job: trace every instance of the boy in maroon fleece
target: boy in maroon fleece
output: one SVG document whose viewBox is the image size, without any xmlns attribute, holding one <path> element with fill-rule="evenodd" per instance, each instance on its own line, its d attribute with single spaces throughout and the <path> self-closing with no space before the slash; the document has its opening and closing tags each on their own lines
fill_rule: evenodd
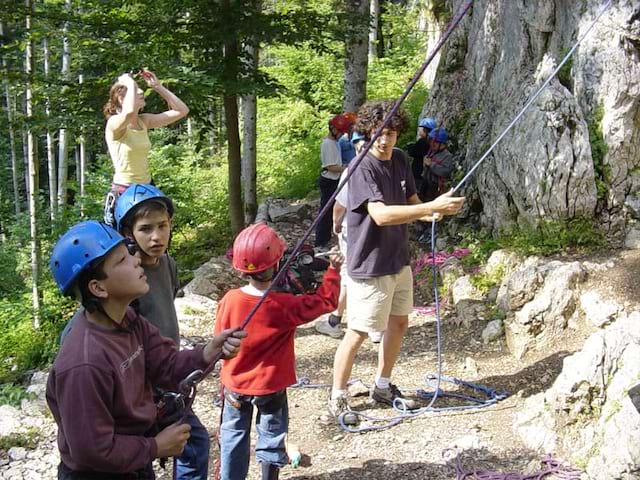
<svg viewBox="0 0 640 480">
<path fill-rule="evenodd" d="M 130 302 L 146 293 L 149 289 L 139 255 L 128 250 L 124 237 L 106 225 L 91 220 L 76 225 L 63 235 L 54 247 L 50 263 L 54 279 L 64 294 L 74 294 L 80 298 L 85 309 L 60 350 L 49 375 L 46 398 L 58 426 L 58 444 L 61 460 L 58 470 L 58 479 L 153 479 L 152 459 L 180 455 L 189 436 L 189 425 L 175 423 L 154 436 L 146 436 L 156 422 L 157 412 L 152 393 L 151 384 L 172 389 L 193 370 L 206 368 L 220 352 L 228 359 L 237 354 L 244 332 L 226 330 L 203 346 L 187 351 L 179 352 L 172 341 L 161 336 L 158 329 L 128 306 Z"/>
<path fill-rule="evenodd" d="M 224 361 L 221 371 L 221 382 L 224 388 L 224 402 L 220 431 L 221 463 L 220 467 L 221 480 L 244 480 L 247 475 L 250 457 L 250 435 L 253 407 L 257 407 L 256 428 L 258 436 L 255 448 L 257 460 L 261 463 L 262 480 L 277 480 L 280 468 L 289 462 L 284 443 L 288 428 L 288 412 L 286 388 L 296 382 L 295 366 L 294 337 L 296 328 L 334 310 L 338 303 L 341 257 L 331 256 L 331 264 L 316 294 L 296 295 L 285 293 L 270 293 L 246 327 L 247 335 L 237 357 Z M 260 298 L 269 287 L 286 245 L 271 228 L 264 224 L 256 224 L 245 229 L 237 237 L 233 246 L 233 267 L 248 276 L 250 282 L 247 286 L 229 291 L 220 302 L 216 316 L 215 333 L 239 327 Z"/>
</svg>

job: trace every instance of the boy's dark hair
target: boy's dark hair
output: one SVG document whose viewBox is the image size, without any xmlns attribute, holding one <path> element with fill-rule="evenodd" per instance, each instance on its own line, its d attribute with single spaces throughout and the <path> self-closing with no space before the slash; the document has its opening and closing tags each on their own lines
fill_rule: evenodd
<svg viewBox="0 0 640 480">
<path fill-rule="evenodd" d="M 357 113 L 357 120 L 355 126 L 356 131 L 364 135 L 369 135 L 371 131 L 377 128 L 392 109 L 395 104 L 394 100 L 384 100 L 382 101 L 376 101 L 368 102 L 361 106 Z M 387 128 L 396 131 L 399 135 L 407 128 L 408 120 L 406 113 L 400 108 L 388 123 Z"/>
<path fill-rule="evenodd" d="M 101 301 L 90 292 L 88 286 L 90 281 L 95 280 L 103 280 L 107 278 L 107 276 L 103 269 L 104 261 L 106 257 L 102 257 L 91 264 L 83 271 L 79 275 L 75 283 L 73 290 L 75 295 L 84 307 L 86 311 L 91 312 L 98 310 Z"/>
<path fill-rule="evenodd" d="M 159 211 L 166 212 L 170 220 L 171 216 L 165 202 L 157 198 L 152 198 L 141 203 L 132 208 L 122 220 L 121 225 L 122 228 L 127 228 L 133 231 L 133 227 L 138 220 L 145 217 L 151 213 Z"/>
</svg>

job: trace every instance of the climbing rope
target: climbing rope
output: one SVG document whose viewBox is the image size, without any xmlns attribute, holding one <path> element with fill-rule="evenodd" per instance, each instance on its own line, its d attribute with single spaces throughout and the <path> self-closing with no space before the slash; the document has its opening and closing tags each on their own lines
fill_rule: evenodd
<svg viewBox="0 0 640 480">
<path fill-rule="evenodd" d="M 530 474 L 508 473 L 495 472 L 475 469 L 468 471 L 464 469 L 459 456 L 456 459 L 455 471 L 456 469 L 456 480 L 541 480 L 550 475 L 557 479 L 564 480 L 579 480 L 582 472 L 581 470 L 575 469 L 550 456 L 546 456 L 541 460 L 542 466 L 542 470 Z"/>
</svg>

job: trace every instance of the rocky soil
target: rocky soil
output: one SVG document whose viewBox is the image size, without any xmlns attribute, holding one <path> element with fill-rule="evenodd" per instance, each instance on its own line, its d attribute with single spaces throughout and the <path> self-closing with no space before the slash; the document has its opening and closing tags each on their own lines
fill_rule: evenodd
<svg viewBox="0 0 640 480">
<path fill-rule="evenodd" d="M 510 392 L 509 398 L 489 408 L 443 413 L 427 413 L 386 430 L 360 434 L 346 433 L 340 430 L 326 414 L 326 404 L 331 376 L 333 356 L 339 341 L 316 333 L 312 324 L 300 327 L 296 340 L 298 377 L 307 377 L 317 388 L 289 388 L 290 420 L 289 443 L 298 446 L 303 459 L 297 468 L 289 466 L 282 470 L 281 478 L 302 480 L 321 479 L 455 479 L 457 464 L 468 470 L 476 468 L 496 471 L 530 473 L 539 470 L 542 453 L 527 446 L 532 443 L 514 427 L 528 400 L 550 389 L 562 374 L 563 360 L 582 348 L 587 338 L 600 327 L 580 317 L 573 317 L 567 328 L 552 339 L 526 349 L 519 360 L 510 352 L 505 336 L 485 344 L 482 335 L 489 319 L 483 314 L 459 322 L 457 309 L 451 301 L 443 307 L 442 345 L 443 374 Z M 41 398 L 24 403 L 21 410 L 0 406 L 0 436 L 9 431 L 23 431 L 28 427 L 35 433 L 35 445 L 0 451 L 0 479 L 54 479 L 58 457 L 55 441 L 56 428 Z M 637 310 L 640 290 L 637 274 L 640 269 L 640 249 L 584 258 L 558 259 L 568 264 L 577 260 L 589 272 L 582 291 L 588 290 L 628 311 Z M 410 328 L 394 373 L 394 382 L 403 389 L 425 388 L 424 376 L 436 372 L 436 333 L 434 316 L 421 309 L 412 314 Z M 196 288 L 192 284 L 177 301 L 184 345 L 200 341 L 213 330 L 216 301 L 193 293 Z M 368 400 L 366 385 L 373 381 L 377 358 L 377 346 L 367 341 L 359 353 L 352 378 L 360 380 L 351 387 L 355 409 L 371 415 L 389 418 L 394 411 L 373 405 Z M 200 385 L 194 409 L 211 433 L 211 472 L 219 455 L 215 439 L 220 414 L 217 373 Z M 220 294 L 242 282 L 228 267 L 228 262 L 222 257 L 210 261 L 208 280 L 200 275 L 200 287 L 216 276 L 218 281 L 207 286 Z M 280 229 L 290 240 L 299 237 L 305 220 Z M 34 379 L 33 391 L 42 394 L 44 376 Z M 253 458 L 249 478 L 258 480 L 259 474 Z M 559 445 L 555 453 L 570 459 L 571 452 Z M 170 471 L 157 470 L 159 479 L 170 479 Z M 429 286 L 418 292 L 418 298 L 427 298 Z M 623 479 L 640 478 L 632 473 Z M 446 389 L 457 389 L 445 384 Z"/>
</svg>

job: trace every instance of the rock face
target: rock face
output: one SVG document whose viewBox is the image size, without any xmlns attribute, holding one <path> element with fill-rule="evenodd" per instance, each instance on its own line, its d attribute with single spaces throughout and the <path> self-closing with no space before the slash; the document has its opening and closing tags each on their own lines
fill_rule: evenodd
<svg viewBox="0 0 640 480">
<path fill-rule="evenodd" d="M 541 219 L 563 219 L 597 214 L 613 239 L 623 243 L 628 213 L 634 210 L 640 190 L 640 41 L 640 4 L 632 0 L 616 1 L 577 50 L 570 61 L 479 168 L 465 192 L 475 204 L 482 204 L 482 223 L 494 230 L 525 223 L 536 223 Z M 500 1 L 476 0 L 471 15 L 465 19 L 443 50 L 431 94 L 422 114 L 436 117 L 450 130 L 462 169 L 466 171 L 476 162 L 558 64 L 576 40 L 583 35 L 601 7 L 601 1 L 566 2 L 558 0 Z M 590 142 L 589 125 L 594 133 L 600 127 L 602 139 L 608 148 L 603 158 L 597 151 L 594 165 L 594 137 Z M 462 0 L 450 2 L 453 12 L 460 7 Z"/>
<path fill-rule="evenodd" d="M 501 309 L 508 313 L 505 325 L 507 344 L 510 350 L 517 358 L 521 358 L 529 349 L 549 343 L 559 337 L 568 325 L 570 319 L 576 310 L 578 299 L 576 288 L 586 277 L 586 271 L 579 262 L 546 261 L 531 257 L 504 279 L 498 293 L 497 302 Z"/>
<path fill-rule="evenodd" d="M 590 479 L 602 480 L 639 478 L 640 472 L 640 413 L 634 406 L 628 393 L 640 380 L 640 312 L 636 311 L 628 316 L 623 316 L 611 325 L 593 334 L 586 342 L 582 350 L 565 359 L 562 371 L 550 389 L 528 399 L 516 422 L 515 428 L 527 446 L 538 451 L 560 453 L 585 469 Z"/>
</svg>

